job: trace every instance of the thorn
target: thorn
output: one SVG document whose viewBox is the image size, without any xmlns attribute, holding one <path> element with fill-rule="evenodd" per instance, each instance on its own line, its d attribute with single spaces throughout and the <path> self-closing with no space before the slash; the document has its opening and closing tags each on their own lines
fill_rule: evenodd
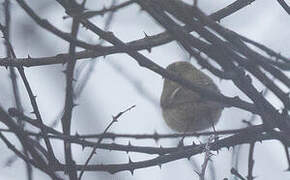
<svg viewBox="0 0 290 180">
<path fill-rule="evenodd" d="M 161 169 L 162 167 L 162 163 L 158 163 L 159 168 Z"/>
<path fill-rule="evenodd" d="M 200 146 L 202 143 L 198 138 L 199 144 Z"/>
<path fill-rule="evenodd" d="M 129 167 L 130 165 L 129 169 L 130 168 L 129 170 L 133 176 L 134 173 L 134 166 L 133 165 L 134 163 L 131 159 L 129 155 Z"/>
<path fill-rule="evenodd" d="M 114 33 L 111 31 L 106 31 L 104 34 L 104 36 L 110 38 L 114 36 Z"/>
<path fill-rule="evenodd" d="M 183 148 L 184 146 L 183 139 L 181 139 L 178 144 L 178 148 Z"/>
<path fill-rule="evenodd" d="M 105 5 L 101 11 L 103 12 L 107 11 L 107 9 Z M 104 13 L 99 14 L 102 16 L 104 16 Z"/>
<path fill-rule="evenodd" d="M 126 146 L 130 147 L 127 149 L 131 149 L 129 148 L 132 147 L 131 143 L 132 142 L 128 141 L 128 145 Z M 129 151 L 130 150 L 126 150 L 127 155 L 129 152 Z"/>
<path fill-rule="evenodd" d="M 242 122 L 246 124 L 248 125 L 246 126 L 252 126 L 252 123 L 250 121 L 243 119 Z"/>
<path fill-rule="evenodd" d="M 73 103 L 72 105 L 73 109 L 75 107 L 80 105 L 77 103 Z"/>
<path fill-rule="evenodd" d="M 143 31 L 144 34 L 146 39 L 149 39 L 151 37 L 147 35 L 145 31 Z"/>
<path fill-rule="evenodd" d="M 255 180 L 253 179 L 257 178 L 257 176 L 253 176 L 251 177 L 247 176 L 247 179 Z"/>
<path fill-rule="evenodd" d="M 217 154 L 219 154 L 219 149 L 216 150 Z"/>
<path fill-rule="evenodd" d="M 157 133 L 156 128 L 154 131 L 153 138 L 156 143 L 158 143 L 159 138 L 159 134 Z"/>
<path fill-rule="evenodd" d="M 78 139 L 79 136 L 78 132 L 76 131 L 75 135 Z"/>
<path fill-rule="evenodd" d="M 113 122 L 118 122 L 117 118 L 115 117 L 117 116 L 112 116 Z"/>
<path fill-rule="evenodd" d="M 239 96 L 234 96 L 233 99 L 236 100 L 240 100 Z"/>
<path fill-rule="evenodd" d="M 134 173 L 134 169 L 130 168 L 132 169 L 129 170 L 132 176 Z"/>
<path fill-rule="evenodd" d="M 67 15 L 61 17 L 63 18 L 61 19 L 65 20 L 69 18 L 69 16 Z"/>
<path fill-rule="evenodd" d="M 83 28 L 86 30 L 88 30 L 88 27 L 84 25 L 82 25 L 82 29 Z"/>
<path fill-rule="evenodd" d="M 153 48 L 149 47 L 145 49 L 150 53 L 152 52 L 152 49 Z"/>
<path fill-rule="evenodd" d="M 133 164 L 133 162 L 130 157 L 129 155 L 129 164 Z"/>
<path fill-rule="evenodd" d="M 108 169 L 108 172 L 111 174 L 115 174 L 115 171 Z"/>
<path fill-rule="evenodd" d="M 162 145 L 160 145 L 160 152 L 161 154 L 165 154 L 164 151 L 164 149 Z"/>
<path fill-rule="evenodd" d="M 82 150 L 83 152 L 86 146 L 84 145 L 86 144 L 82 144 Z"/>
</svg>

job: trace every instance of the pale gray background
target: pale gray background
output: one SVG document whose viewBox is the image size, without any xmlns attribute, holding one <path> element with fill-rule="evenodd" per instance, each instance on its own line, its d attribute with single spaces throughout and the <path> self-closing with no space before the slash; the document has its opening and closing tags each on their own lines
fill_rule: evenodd
<svg viewBox="0 0 290 180">
<path fill-rule="evenodd" d="M 73 115 L 72 132 L 85 133 L 100 133 L 111 120 L 111 116 L 116 114 L 132 105 L 136 104 L 136 108 L 121 117 L 119 123 L 114 124 L 109 132 L 138 134 L 158 132 L 163 133 L 172 132 L 162 120 L 158 104 L 162 86 L 162 77 L 146 69 L 142 68 L 130 57 L 124 54 L 119 54 L 95 59 L 95 66 L 87 85 L 77 102 L 80 106 L 74 109 Z M 263 44 L 289 57 L 290 53 L 289 49 L 290 45 L 289 37 L 290 17 L 279 5 L 276 1 L 264 0 L 258 0 L 242 10 L 222 20 L 222 25 Z M 60 53 L 68 53 L 68 44 L 35 24 L 13 0 L 12 2 L 12 30 L 11 34 L 12 42 L 18 57 L 27 57 L 28 53 L 31 57 L 50 56 Z M 25 70 L 33 91 L 37 96 L 37 101 L 45 123 L 49 124 L 59 118 L 64 104 L 65 82 L 65 75 L 61 72 L 66 67 L 61 65 L 52 65 L 50 66 L 27 68 Z M 179 160 L 163 165 L 161 171 L 158 166 L 136 170 L 133 176 L 127 171 L 111 175 L 105 172 L 86 172 L 83 179 L 133 179 L 144 180 L 149 178 L 153 180 L 173 179 L 195 179 L 199 177 L 194 173 L 193 168 L 187 160 Z M 135 5 L 120 11 L 114 16 L 114 20 L 110 29 L 114 32 L 117 37 L 126 42 L 144 37 L 144 31 L 149 35 L 153 35 L 163 31 L 145 12 L 140 12 L 139 6 Z M 281 144 L 275 140 L 256 144 L 254 157 L 255 161 L 254 174 L 259 179 L 290 179 L 290 173 L 284 171 L 287 167 L 286 159 Z M 44 1 L 34 0 L 29 0 L 29 4 L 40 16 L 49 20 L 52 24 L 69 33 L 71 20 L 63 20 L 64 10 L 55 1 L 49 0 Z M 175 61 L 184 60 L 188 57 L 176 43 L 171 43 L 153 49 L 151 54 L 145 51 L 141 52 L 164 67 Z M 1 179 L 23 179 L 26 175 L 23 161 L 18 160 L 10 167 L 4 166 L 7 160 L 13 153 L 0 141 L 0 153 Z M 250 114 L 234 108 L 224 109 L 220 122 L 217 126 L 218 130 L 243 127 L 242 119 L 249 119 Z M 232 150 L 222 149 L 218 155 L 212 158 L 216 167 L 217 179 L 221 179 L 225 177 L 231 178 L 230 172 L 231 164 L 231 154 Z M 0 84 L 1 88 L 0 103 L 6 110 L 10 107 L 14 106 L 10 80 L 8 72 L 3 66 L 0 70 Z M 128 154 L 121 152 L 111 152 L 98 150 L 93 163 L 121 163 L 128 162 Z M 216 11 L 230 4 L 234 0 L 222 0 L 218 1 L 206 0 L 199 0 L 199 7 L 208 14 Z M 213 77 L 223 94 L 230 96 L 238 95 L 245 100 L 245 96 L 228 81 L 221 81 Z M 156 146 L 176 146 L 176 140 L 161 141 L 157 144 L 152 140 L 131 141 L 133 145 Z M 239 166 L 239 170 L 243 175 L 247 175 L 247 161 L 248 145 L 241 149 L 243 154 Z M 82 163 L 86 160 L 89 149 L 82 151 L 80 146 L 75 146 L 74 157 L 78 163 Z M 138 91 L 135 85 L 120 73 L 120 70 L 127 74 L 146 92 L 152 97 L 155 104 Z M 23 104 L 27 115 L 31 110 L 31 106 L 20 80 Z M 146 156 L 135 153 L 128 153 L 133 161 L 139 161 L 156 157 L 151 155 Z M 99 38 L 88 32 L 80 35 L 81 39 L 91 42 L 97 42 Z M 90 0 L 87 6 L 91 9 L 99 9 L 103 7 L 103 2 Z M 56 141 L 55 146 L 58 158 L 62 160 L 63 144 Z M 50 179 L 46 175 L 34 169 L 34 179 Z M 80 60 L 76 66 L 88 68 L 89 60 Z M 104 18 L 98 17 L 93 19 L 96 24 L 103 27 Z M 275 99 L 269 94 L 268 98 L 277 107 L 281 107 L 281 103 Z M 4 57 L 4 47 L 1 43 L 0 56 Z M 196 156 L 198 164 L 202 163 L 202 156 Z M 119 140 L 116 142 L 127 144 L 129 140 Z M 257 88 L 263 89 L 257 82 Z M 61 131 L 61 125 L 56 126 Z M 203 71 L 212 76 L 207 70 Z M 0 17 L 2 23 L 4 17 Z M 193 64 L 197 64 L 192 59 Z M 185 142 L 193 141 L 190 139 Z"/>
</svg>

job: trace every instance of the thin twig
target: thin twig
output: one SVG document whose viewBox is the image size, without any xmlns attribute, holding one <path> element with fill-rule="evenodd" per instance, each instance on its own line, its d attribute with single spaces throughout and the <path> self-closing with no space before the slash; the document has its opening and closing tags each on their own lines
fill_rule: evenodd
<svg viewBox="0 0 290 180">
<path fill-rule="evenodd" d="M 36 58 L 18 58 L 18 60 L 12 59 L 8 60 L 4 58 L 0 58 L 0 65 L 5 66 L 24 66 L 29 67 L 34 66 L 38 66 L 54 64 L 62 64 L 66 62 L 70 58 L 68 54 L 61 54 L 54 56 L 50 57 Z M 152 36 L 149 38 L 144 38 L 127 43 L 128 46 L 134 50 L 151 49 L 156 46 L 159 46 L 172 41 L 173 40 L 169 32 L 165 31 L 165 32 Z M 255 0 L 237 0 L 228 6 L 217 11 L 209 16 L 212 20 L 218 21 L 242 9 L 248 5 Z M 119 53 L 124 52 L 117 47 L 104 47 L 98 51 L 82 51 L 76 54 L 76 59 L 83 59 L 96 57 L 103 56 L 115 53 Z M 31 16 L 37 15 L 30 9 L 24 1 L 20 0 L 19 4 L 20 3 L 24 5 L 21 6 L 27 7 L 23 9 Z M 183 26 L 183 30 L 187 32 L 191 32 L 193 30 L 189 25 Z M 42 19 L 37 17 L 37 23 Z M 43 26 L 44 29 L 49 27 Z M 29 12 L 32 11 L 33 13 Z"/>
<path fill-rule="evenodd" d="M 248 174 L 247 178 L 248 180 L 252 180 L 254 179 L 253 175 L 254 161 L 253 157 L 254 153 L 255 142 L 251 143 L 250 144 L 249 152 L 248 161 Z"/>
<path fill-rule="evenodd" d="M 65 71 L 66 77 L 66 88 L 65 101 L 64 112 L 62 118 L 61 117 L 62 127 L 64 135 L 70 135 L 71 133 L 71 128 L 72 114 L 74 106 L 75 106 L 73 96 L 74 92 L 72 91 L 74 90 L 73 85 L 75 66 L 76 62 L 75 57 L 76 44 L 75 42 L 71 42 L 69 48 L 69 54 L 71 58 L 70 59 L 67 63 L 67 67 Z M 71 144 L 64 140 L 64 143 L 65 161 L 69 168 L 64 173 L 68 173 L 71 180 L 77 180 L 77 173 L 75 169 L 75 162 L 74 162 L 72 153 Z M 80 25 L 78 18 L 73 18 L 73 21 L 71 27 L 71 37 L 75 38 L 76 40 L 79 29 L 79 23 Z M 74 6 L 75 1 L 71 1 L 70 4 Z"/>
<path fill-rule="evenodd" d="M 212 153 L 210 151 L 210 143 L 214 141 L 215 137 L 215 135 L 211 135 L 213 136 L 210 136 L 205 145 L 204 150 L 205 151 L 203 164 L 201 165 L 201 169 L 202 168 L 200 173 L 199 174 L 199 179 L 201 180 L 205 180 L 205 174 L 206 168 L 210 159 L 212 155 Z"/>
<path fill-rule="evenodd" d="M 28 5 L 24 0 L 16 0 L 21 7 L 39 26 L 45 29 L 59 37 L 69 42 L 74 43 L 78 46 L 79 46 L 86 49 L 97 50 L 101 50 L 102 48 L 101 46 L 89 44 L 83 41 L 78 40 L 70 36 L 70 33 L 67 33 L 60 30 L 54 26 L 47 20 L 43 19 L 36 14 Z"/>
<path fill-rule="evenodd" d="M 238 173 L 239 172 L 235 169 L 233 168 L 232 167 L 231 172 L 233 175 L 241 180 L 246 180 L 242 175 Z"/>
<path fill-rule="evenodd" d="M 26 77 L 23 67 L 17 67 L 18 71 L 22 79 L 29 97 L 33 110 L 33 112 L 35 115 L 38 121 L 43 124 L 43 121 L 39 111 L 38 106 L 36 101 L 36 97 L 33 93 L 27 78 Z M 45 129 L 41 129 L 44 135 L 44 140 L 48 151 L 49 157 L 49 163 L 55 164 L 56 162 L 57 164 L 57 160 L 54 154 L 52 146 L 48 137 L 47 138 L 47 133 Z M 5 40 L 7 44 L 7 47 L 9 47 L 12 57 L 16 58 L 16 55 L 12 47 L 12 46 L 7 38 L 7 37 L 4 36 Z M 5 32 L 5 28 L 0 24 L 0 29 L 2 32 Z M 2 33 L 4 34 L 6 33 Z"/>
<path fill-rule="evenodd" d="M 12 85 L 13 92 L 14 96 L 15 104 L 18 110 L 23 111 L 22 103 L 21 102 L 19 89 L 17 80 L 17 76 L 15 70 L 15 68 L 10 66 L 9 68 L 11 81 Z M 5 0 L 3 4 L 5 16 L 5 25 L 6 31 L 3 32 L 5 37 L 9 40 L 10 40 L 10 23 L 11 19 L 10 10 L 10 2 L 9 0 Z M 32 168 L 30 164 L 28 163 L 26 163 L 26 167 L 27 177 L 28 180 L 32 180 Z M 6 43 L 6 56 L 10 58 L 11 58 L 11 54 L 10 49 Z M 20 126 L 24 127 L 24 124 L 18 117 L 17 121 Z M 23 150 L 25 155 L 28 156 L 27 150 L 23 147 L 24 148 Z"/>
<path fill-rule="evenodd" d="M 93 148 L 89 156 L 84 165 L 82 170 L 81 171 L 78 179 L 81 180 L 82 176 L 83 175 L 85 170 L 88 165 L 89 162 L 92 158 L 95 153 L 96 150 L 103 139 L 103 137 L 100 137 L 97 142 L 96 144 Z M 112 120 L 108 125 L 103 132 L 103 134 L 105 134 L 113 124 L 117 122 L 119 118 L 120 117 L 125 113 L 130 110 L 134 108 L 137 105 L 134 105 L 132 106 L 127 109 L 123 111 L 118 113 L 117 115 L 112 117 Z"/>
<path fill-rule="evenodd" d="M 92 18 L 99 15 L 103 16 L 106 13 L 111 13 L 116 12 L 116 11 L 128 6 L 134 3 L 134 0 L 131 0 L 124 2 L 117 5 L 113 5 L 112 7 L 112 5 L 108 8 L 104 8 L 100 10 L 90 10 L 86 11 L 80 15 L 79 16 L 78 18 L 83 18 L 87 19 Z M 68 17 L 64 17 L 67 18 L 71 16 L 66 16 Z"/>
<path fill-rule="evenodd" d="M 290 14 L 290 8 L 284 0 L 277 0 L 278 2 L 281 6 L 288 14 L 289 16 Z"/>
</svg>

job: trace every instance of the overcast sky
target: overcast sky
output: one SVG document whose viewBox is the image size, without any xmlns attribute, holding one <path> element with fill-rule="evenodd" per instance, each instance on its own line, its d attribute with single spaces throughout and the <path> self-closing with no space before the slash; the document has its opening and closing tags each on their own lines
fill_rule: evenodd
<svg viewBox="0 0 290 180">
<path fill-rule="evenodd" d="M 77 79 L 82 80 L 83 76 L 90 66 L 93 66 L 93 71 L 81 95 L 77 101 L 78 107 L 73 110 L 72 133 L 78 132 L 79 134 L 98 133 L 102 132 L 111 119 L 115 115 L 131 106 L 136 105 L 134 109 L 122 116 L 119 122 L 113 125 L 109 132 L 135 134 L 150 134 L 156 131 L 160 133 L 168 133 L 172 132 L 163 121 L 159 106 L 159 101 L 163 81 L 160 76 L 139 66 L 134 59 L 124 54 L 117 54 L 90 60 L 80 60 L 77 64 Z M 242 10 L 220 21 L 220 24 L 258 42 L 262 43 L 286 56 L 290 57 L 290 33 L 289 29 L 290 25 L 289 16 L 279 5 L 276 1 L 262 0 L 257 0 Z M 68 43 L 51 34 L 34 23 L 13 0 L 12 5 L 12 30 L 11 34 L 12 42 L 18 57 L 27 57 L 28 53 L 32 57 L 53 56 L 59 53 L 68 53 Z M 62 65 L 52 65 L 40 67 L 25 68 L 30 83 L 37 97 L 37 101 L 45 123 L 50 124 L 60 117 L 64 103 L 65 87 L 65 77 L 62 71 L 66 67 Z M 151 36 L 164 31 L 161 27 L 136 5 L 121 10 L 115 15 L 110 28 L 118 38 L 126 42 L 143 38 L 145 33 Z M 86 172 L 83 179 L 95 179 L 99 178 L 106 179 L 146 180 L 149 178 L 155 180 L 195 179 L 199 177 L 193 172 L 194 168 L 188 160 L 178 160 L 164 165 L 160 171 L 159 166 L 135 170 L 133 177 L 129 171 L 122 172 L 112 175 L 102 172 Z M 274 140 L 256 144 L 254 159 L 255 157 L 254 175 L 261 179 L 290 179 L 290 173 L 285 171 L 287 164 L 282 145 Z M 29 0 L 31 7 L 43 18 L 48 19 L 52 24 L 69 33 L 71 20 L 63 20 L 64 10 L 53 0 L 40 1 L 34 0 Z M 178 44 L 170 43 L 160 47 L 154 48 L 150 54 L 144 50 L 140 52 L 158 64 L 164 67 L 175 61 L 188 60 L 188 55 L 184 53 Z M 0 153 L 5 155 L 0 156 L 1 179 L 24 179 L 25 175 L 24 163 L 20 160 L 16 161 L 11 167 L 6 167 L 5 163 L 12 154 L 0 140 Z M 218 130 L 243 127 L 242 119 L 249 119 L 252 114 L 233 108 L 228 108 L 223 111 L 221 119 L 216 128 Z M 213 157 L 213 162 L 216 169 L 217 179 L 232 178 L 230 174 L 232 150 L 222 149 L 218 155 Z M 14 105 L 8 71 L 3 66 L 0 70 L 0 84 L 1 88 L 0 99 L 1 106 L 6 110 Z M 91 163 L 123 163 L 128 162 L 128 155 L 125 153 L 97 150 L 97 155 Z M 232 83 L 212 76 L 206 69 L 202 71 L 213 78 L 223 94 L 230 96 L 238 95 L 243 99 L 248 100 Z M 208 14 L 212 13 L 230 4 L 234 0 L 199 0 L 199 7 Z M 176 146 L 177 140 L 164 140 L 157 143 L 150 140 L 136 140 L 130 142 L 135 145 L 154 146 Z M 239 170 L 243 175 L 247 176 L 248 144 L 241 148 Z M 78 163 L 84 163 L 88 155 L 89 150 L 82 151 L 81 146 L 74 146 L 74 157 Z M 98 37 L 83 29 L 79 38 L 92 43 L 98 41 Z M 32 110 L 26 92 L 22 87 L 21 91 L 25 112 L 28 116 Z M 133 161 L 139 161 L 156 157 L 151 155 L 144 155 L 136 153 L 128 153 Z M 103 7 L 102 1 L 89 0 L 87 5 L 88 9 L 99 9 Z M 62 160 L 63 144 L 55 140 L 55 147 L 59 149 L 57 157 Z M 96 25 L 104 26 L 105 16 L 91 19 Z M 35 179 L 50 179 L 45 175 L 35 169 L 34 174 Z M 277 107 L 281 107 L 281 103 L 275 99 L 269 93 L 268 99 Z M 193 158 L 200 167 L 203 155 Z M 4 57 L 3 45 L 0 45 L 0 56 Z M 117 140 L 118 143 L 128 144 L 128 140 Z M 197 139 L 186 139 L 186 144 Z M 190 59 L 192 63 L 199 68 L 194 59 Z M 256 87 L 262 90 L 261 85 L 257 82 Z M 60 123 L 56 128 L 61 130 Z M 260 123 L 259 118 L 255 123 Z M 0 17 L 2 23 L 4 18 Z"/>
</svg>

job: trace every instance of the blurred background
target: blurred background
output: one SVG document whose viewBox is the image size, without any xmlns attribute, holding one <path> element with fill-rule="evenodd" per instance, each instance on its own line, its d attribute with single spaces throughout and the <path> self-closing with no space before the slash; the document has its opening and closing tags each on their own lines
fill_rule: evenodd
<svg viewBox="0 0 290 180">
<path fill-rule="evenodd" d="M 115 115 L 133 105 L 137 106 L 122 116 L 109 131 L 114 133 L 135 134 L 174 133 L 166 125 L 162 118 L 159 103 L 163 80 L 160 76 L 139 66 L 134 59 L 125 54 L 116 54 L 93 59 L 78 60 L 76 68 L 75 79 L 75 90 L 78 95 L 77 102 L 78 106 L 73 110 L 72 134 L 78 133 L 80 134 L 101 133 L 112 119 L 112 115 Z M 276 1 L 268 1 L 256 0 L 252 4 L 237 12 L 221 20 L 220 24 L 241 34 L 289 57 L 290 38 L 290 25 L 289 16 Z M 11 1 L 11 42 L 18 57 L 27 57 L 28 53 L 32 57 L 54 56 L 59 53 L 67 53 L 69 44 L 38 26 L 19 6 L 15 1 Z M 24 68 L 35 95 L 45 124 L 49 125 L 59 121 L 63 111 L 66 85 L 63 65 L 50 65 L 46 66 Z M 122 179 L 131 180 L 156 179 L 197 179 L 198 175 L 193 170 L 199 170 L 203 160 L 203 155 L 191 157 L 191 162 L 185 159 L 164 164 L 160 170 L 159 166 L 136 170 L 133 175 L 128 171 L 120 172 L 114 175 L 104 172 L 85 172 L 83 179 Z M 108 28 L 123 41 L 127 42 L 143 38 L 145 33 L 150 36 L 165 31 L 145 12 L 140 10 L 140 6 L 132 5 L 116 12 Z M 254 158 L 254 175 L 261 179 L 290 179 L 290 173 L 284 170 L 288 169 L 283 147 L 278 141 L 267 141 L 256 144 Z M 36 0 L 29 0 L 29 6 L 36 11 L 38 15 L 63 31 L 70 32 L 71 18 L 62 19 L 66 15 L 64 9 L 53 0 L 40 1 Z M 151 53 L 144 51 L 139 51 L 164 68 L 174 61 L 190 60 L 196 67 L 200 68 L 194 59 L 189 57 L 177 43 L 172 42 L 165 45 L 153 48 Z M 0 179 L 25 179 L 26 175 L 25 165 L 23 161 L 18 159 L 10 165 L 9 160 L 14 154 L 0 140 L 0 168 Z M 116 152 L 98 149 L 96 155 L 90 163 L 128 163 L 128 154 L 133 161 L 139 161 L 156 157 L 155 155 L 146 155 L 135 153 Z M 251 114 L 235 108 L 228 108 L 223 111 L 221 119 L 215 129 L 220 130 L 247 127 L 242 121 L 251 119 Z M 233 165 L 232 153 L 233 149 L 222 149 L 212 157 L 212 161 L 217 180 L 225 178 L 234 179 L 229 171 Z M 0 93 L 0 105 L 6 110 L 11 107 L 15 107 L 9 71 L 3 66 L 0 70 Z M 231 97 L 237 95 L 245 100 L 249 100 L 229 81 L 218 79 L 206 70 L 201 70 L 213 78 L 223 94 Z M 211 14 L 235 1 L 233 0 L 223 0 L 217 1 L 203 0 L 198 2 L 198 6 L 207 14 Z M 176 146 L 179 141 L 173 139 L 161 140 L 157 142 L 150 140 L 131 140 L 131 144 L 146 146 Z M 241 174 L 247 175 L 248 145 L 234 147 L 240 152 L 238 168 Z M 32 109 L 27 93 L 21 80 L 19 80 L 22 104 L 26 115 L 33 117 L 30 113 Z M 92 149 L 86 148 L 83 152 L 81 146 L 73 145 L 74 157 L 77 163 L 84 163 Z M 81 28 L 78 38 L 91 43 L 96 43 L 100 41 L 98 37 L 85 29 Z M 104 6 L 109 7 L 112 1 L 98 1 L 88 0 L 86 7 L 93 10 L 101 10 Z M 63 142 L 56 140 L 53 142 L 58 158 L 63 162 Z M 91 21 L 103 28 L 108 16 L 96 16 Z M 46 175 L 34 168 L 34 179 L 50 179 Z M 281 107 L 281 103 L 268 92 L 267 97 L 275 107 Z M 5 58 L 5 47 L 1 39 L 0 56 Z M 117 139 L 116 142 L 123 144 L 128 144 L 128 139 Z M 190 143 L 197 138 L 186 138 L 184 143 Z M 254 85 L 263 91 L 262 87 L 258 82 Z M 57 122 L 56 129 L 61 130 L 61 124 Z M 3 14 L 0 14 L 0 22 L 4 21 Z M 261 121 L 257 118 L 254 123 L 258 125 Z M 198 167 L 192 166 L 194 160 Z M 14 136 L 7 135 L 12 141 Z M 87 81 L 85 86 L 80 82 Z M 112 142 L 110 139 L 103 142 Z M 14 145 L 19 146 L 16 140 Z M 192 4 L 190 0 L 184 1 Z M 0 11 L 4 10 L 1 5 Z M 206 174 L 210 174 L 210 169 Z"/>
</svg>

